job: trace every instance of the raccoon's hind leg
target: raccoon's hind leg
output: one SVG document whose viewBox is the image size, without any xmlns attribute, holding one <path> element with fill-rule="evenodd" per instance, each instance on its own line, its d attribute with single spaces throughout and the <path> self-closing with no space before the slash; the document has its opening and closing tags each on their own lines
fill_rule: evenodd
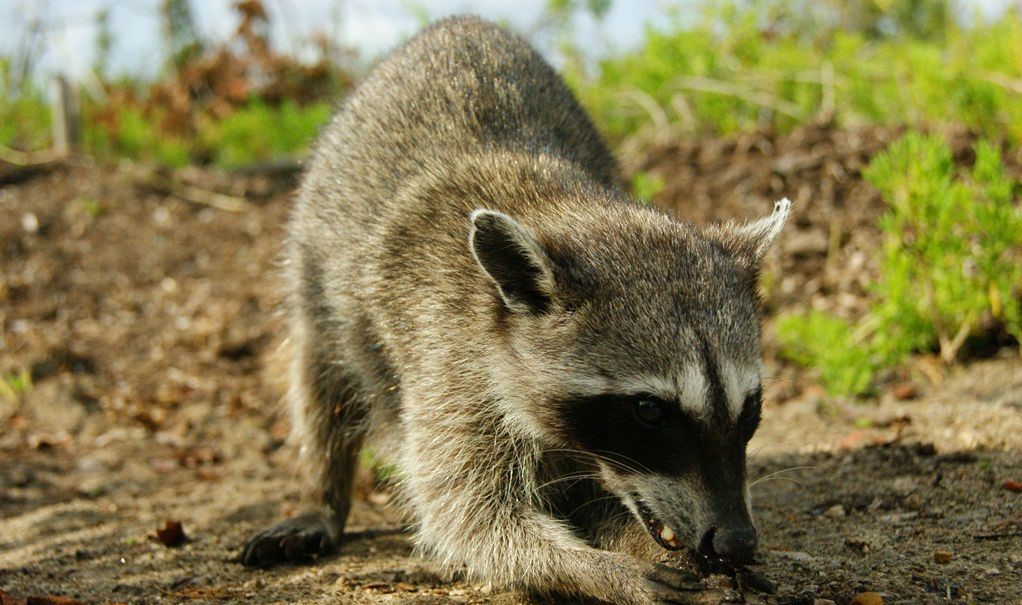
<svg viewBox="0 0 1022 605">
<path fill-rule="evenodd" d="M 288 397 L 292 412 L 293 434 L 300 449 L 300 458 L 308 487 L 307 512 L 252 535 L 243 548 L 240 559 L 244 565 L 264 567 L 277 564 L 307 561 L 315 556 L 333 551 L 340 542 L 349 512 L 357 458 L 364 438 L 365 407 L 356 382 L 333 357 L 337 353 L 327 344 L 322 326 L 314 328 L 308 318 L 309 313 L 294 322 L 292 330 L 293 354 Z"/>
</svg>

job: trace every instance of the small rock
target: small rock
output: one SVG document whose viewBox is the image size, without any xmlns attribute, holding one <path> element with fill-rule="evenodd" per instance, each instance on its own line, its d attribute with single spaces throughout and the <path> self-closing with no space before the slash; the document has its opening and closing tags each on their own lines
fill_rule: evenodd
<svg viewBox="0 0 1022 605">
<path fill-rule="evenodd" d="M 846 512 L 844 508 L 841 504 L 836 504 L 828 508 L 825 512 L 824 510 L 823 516 L 834 518 L 838 518 L 846 516 Z"/>
<path fill-rule="evenodd" d="M 863 592 L 855 596 L 850 603 L 850 605 L 883 605 L 883 600 L 880 594 L 875 592 Z"/>
<path fill-rule="evenodd" d="M 1022 493 L 1022 482 L 1011 480 L 1006 480 L 1003 482 L 1003 486 L 1006 490 L 1017 493 Z"/>
<path fill-rule="evenodd" d="M 915 511 L 910 511 L 908 512 L 904 512 L 892 513 L 880 516 L 879 520 L 884 523 L 897 524 L 901 524 L 919 517 L 919 513 Z"/>
<path fill-rule="evenodd" d="M 939 551 L 934 551 L 933 556 L 935 562 L 939 564 L 947 564 L 951 561 L 952 557 L 952 553 L 945 551 Z"/>
<path fill-rule="evenodd" d="M 898 400 L 910 400 L 918 397 L 918 389 L 914 383 L 902 383 L 895 386 L 892 390 L 893 396 Z"/>
<path fill-rule="evenodd" d="M 828 599 L 814 599 L 813 604 L 814 605 L 836 605 L 835 601 Z"/>
<path fill-rule="evenodd" d="M 795 561 L 809 563 L 817 562 L 818 558 L 805 552 L 797 551 L 779 551 L 775 550 L 770 552 L 777 556 Z"/>
<path fill-rule="evenodd" d="M 27 212 L 22 215 L 21 220 L 22 227 L 26 233 L 34 234 L 38 232 L 40 228 L 40 223 L 38 218 L 33 212 Z"/>
</svg>

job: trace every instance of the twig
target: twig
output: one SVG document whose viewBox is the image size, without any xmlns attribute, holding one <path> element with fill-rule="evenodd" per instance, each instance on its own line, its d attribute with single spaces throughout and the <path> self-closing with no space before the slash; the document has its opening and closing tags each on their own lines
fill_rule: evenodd
<svg viewBox="0 0 1022 605">
<path fill-rule="evenodd" d="M 178 182 L 168 178 L 163 178 L 158 175 L 150 173 L 135 175 L 136 180 L 142 185 L 154 190 L 166 193 L 183 200 L 212 207 L 221 210 L 233 212 L 243 212 L 248 206 L 248 202 L 243 198 L 223 194 Z"/>
<path fill-rule="evenodd" d="M 979 74 L 979 79 L 986 82 L 994 84 L 1014 93 L 1022 94 L 1022 79 L 1014 79 L 1005 74 L 991 71 Z"/>
<path fill-rule="evenodd" d="M 1005 538 L 1018 537 L 1022 537 L 1022 531 L 1011 531 L 1013 532 L 1008 532 L 985 534 L 980 534 L 972 536 L 975 541 L 984 541 L 997 540 Z"/>
<path fill-rule="evenodd" d="M 648 113 L 654 124 L 656 133 L 665 133 L 669 128 L 669 121 L 666 114 L 658 103 L 648 94 L 638 89 L 631 89 L 621 92 L 620 96 L 633 101 Z"/>
<path fill-rule="evenodd" d="M 36 166 L 50 163 L 62 158 L 64 156 L 55 149 L 51 149 L 35 152 L 27 152 L 21 151 L 0 145 L 0 161 L 19 167 Z"/>
<path fill-rule="evenodd" d="M 800 108 L 795 104 L 762 92 L 748 89 L 740 86 L 736 83 L 697 76 L 681 76 L 671 83 L 678 88 L 725 95 L 736 97 L 786 115 L 795 119 L 802 119 Z"/>
</svg>

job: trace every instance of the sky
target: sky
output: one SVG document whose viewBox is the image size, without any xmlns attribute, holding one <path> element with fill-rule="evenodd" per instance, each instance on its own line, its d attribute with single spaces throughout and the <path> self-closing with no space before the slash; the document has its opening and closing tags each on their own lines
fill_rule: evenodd
<svg viewBox="0 0 1022 605">
<path fill-rule="evenodd" d="M 113 73 L 153 73 L 160 67 L 163 55 L 158 8 L 161 0 L 0 0 L 0 55 L 10 55 L 21 46 L 31 23 L 36 20 L 47 24 L 39 66 L 42 72 L 64 71 L 80 77 L 87 72 L 94 59 L 97 13 L 108 7 L 115 37 L 112 59 Z M 420 27 L 423 13 L 431 19 L 451 14 L 470 13 L 507 22 L 524 31 L 538 23 L 545 0 L 264 0 L 274 26 L 274 42 L 287 50 L 290 41 L 306 39 L 314 31 L 323 31 L 339 42 L 357 49 L 360 57 L 368 60 L 407 38 Z M 582 39 L 603 50 L 633 46 L 641 39 L 644 23 L 658 16 L 661 0 L 615 1 L 600 32 L 589 18 L 579 23 Z M 214 39 L 227 38 L 238 23 L 229 0 L 192 0 L 191 5 L 200 33 Z"/>
<path fill-rule="evenodd" d="M 23 46 L 30 24 L 35 21 L 45 24 L 37 65 L 42 75 L 64 72 L 80 80 L 87 79 L 94 58 L 97 12 L 109 8 L 115 40 L 112 56 L 112 71 L 116 74 L 155 74 L 164 58 L 158 13 L 160 0 L 0 0 L 0 56 L 10 56 Z M 363 59 L 368 60 L 405 39 L 421 26 L 421 13 L 431 18 L 460 13 L 471 13 L 510 23 L 521 31 L 529 31 L 539 20 L 547 0 L 264 0 L 274 25 L 273 38 L 282 49 L 289 49 L 291 41 L 307 39 L 313 31 L 322 31 L 339 43 L 356 48 Z M 587 50 L 596 55 L 634 47 L 641 39 L 645 25 L 662 17 L 664 4 L 695 6 L 697 0 L 615 0 L 601 27 L 586 18 L 576 24 L 578 39 Z M 238 24 L 231 7 L 232 0 L 192 0 L 191 4 L 201 34 L 214 39 L 225 39 Z M 966 9 L 977 8 L 987 14 L 996 14 L 1017 0 L 959 0 L 958 4 Z"/>
</svg>

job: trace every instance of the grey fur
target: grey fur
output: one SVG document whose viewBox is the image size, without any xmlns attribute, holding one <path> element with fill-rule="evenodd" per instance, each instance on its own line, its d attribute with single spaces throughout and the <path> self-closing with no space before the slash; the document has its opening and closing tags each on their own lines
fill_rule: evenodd
<svg viewBox="0 0 1022 605">
<path fill-rule="evenodd" d="M 728 480 L 705 479 L 702 466 L 683 477 L 646 473 L 582 448 L 561 411 L 567 401 L 603 393 L 627 393 L 636 376 L 682 390 L 678 376 L 720 365 L 758 369 L 759 327 L 756 275 L 760 256 L 784 220 L 702 231 L 628 199 L 615 185 L 616 164 L 562 80 L 523 40 L 477 18 L 461 17 L 435 23 L 382 60 L 345 104 L 319 142 L 290 223 L 287 244 L 289 307 L 294 354 L 289 401 L 316 512 L 254 536 L 242 556 L 247 564 L 268 564 L 338 544 L 347 515 L 355 459 L 364 442 L 398 465 L 404 502 L 415 520 L 415 541 L 435 560 L 492 582 L 534 592 L 585 595 L 616 603 L 685 602 L 692 579 L 648 563 L 658 548 L 634 516 L 634 492 L 666 519 L 694 544 L 701 531 L 720 520 L 714 511 L 723 493 L 735 500 L 726 507 L 748 520 L 743 451 Z M 710 441 L 732 447 L 735 419 L 717 381 L 709 381 L 702 427 Z"/>
</svg>

